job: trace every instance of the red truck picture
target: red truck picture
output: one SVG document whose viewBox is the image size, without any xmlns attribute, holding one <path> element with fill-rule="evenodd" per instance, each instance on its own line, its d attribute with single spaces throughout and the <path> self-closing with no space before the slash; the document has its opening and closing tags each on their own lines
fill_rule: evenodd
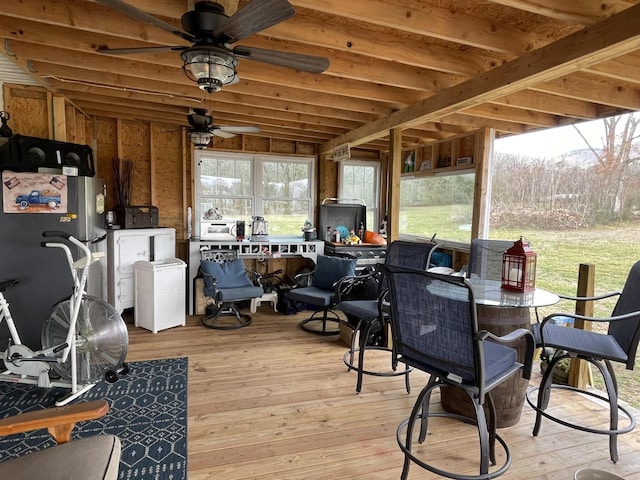
<svg viewBox="0 0 640 480">
<path fill-rule="evenodd" d="M 61 197 L 60 193 L 52 190 L 33 190 L 28 194 L 20 195 L 16 196 L 16 200 L 15 203 L 19 204 L 21 208 L 26 208 L 32 205 L 46 205 L 50 208 L 57 208 L 61 202 Z"/>
</svg>

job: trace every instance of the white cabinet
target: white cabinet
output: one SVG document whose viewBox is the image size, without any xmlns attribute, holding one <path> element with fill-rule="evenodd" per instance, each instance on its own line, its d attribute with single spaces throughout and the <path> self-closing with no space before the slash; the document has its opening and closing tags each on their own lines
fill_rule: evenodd
<svg viewBox="0 0 640 480">
<path fill-rule="evenodd" d="M 169 228 L 150 228 L 143 229 L 109 230 L 107 237 L 107 295 L 108 301 L 120 314 L 124 309 L 134 307 L 134 295 L 135 291 L 134 278 L 134 264 L 138 261 L 160 261 L 175 257 L 175 229 Z"/>
<path fill-rule="evenodd" d="M 174 258 L 165 260 L 149 262 L 145 261 L 136 262 L 134 269 L 135 281 L 134 323 L 136 327 L 142 327 L 155 333 L 168 328 L 185 325 L 186 306 L 185 297 L 185 277 L 186 263 L 179 259 Z"/>
</svg>

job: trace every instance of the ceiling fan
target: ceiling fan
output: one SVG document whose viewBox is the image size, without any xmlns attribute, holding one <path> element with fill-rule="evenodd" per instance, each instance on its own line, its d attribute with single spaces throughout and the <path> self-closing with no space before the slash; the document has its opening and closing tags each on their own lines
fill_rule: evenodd
<svg viewBox="0 0 640 480">
<path fill-rule="evenodd" d="M 217 136 L 223 138 L 232 138 L 238 133 L 260 133 L 261 129 L 256 126 L 220 126 L 214 125 L 212 116 L 207 114 L 206 109 L 193 109 L 193 112 L 186 116 L 191 127 L 188 131 L 189 138 L 196 147 L 200 149 L 204 148 L 210 143 L 212 136 Z"/>
<path fill-rule="evenodd" d="M 183 62 L 183 68 L 188 78 L 198 83 L 200 88 L 210 93 L 220 90 L 224 86 L 237 80 L 236 68 L 239 58 L 275 65 L 312 73 L 321 73 L 329 67 L 328 58 L 237 45 L 232 48 L 230 45 L 294 16 L 296 11 L 287 0 L 252 0 L 230 17 L 225 14 L 223 6 L 213 1 L 197 1 L 193 10 L 187 12 L 181 17 L 182 30 L 120 0 L 95 0 L 98 2 L 136 20 L 154 25 L 192 43 L 192 47 L 178 46 L 168 46 L 112 49 L 105 46 L 97 47 L 98 52 L 113 55 L 170 51 L 179 51 Z"/>
</svg>

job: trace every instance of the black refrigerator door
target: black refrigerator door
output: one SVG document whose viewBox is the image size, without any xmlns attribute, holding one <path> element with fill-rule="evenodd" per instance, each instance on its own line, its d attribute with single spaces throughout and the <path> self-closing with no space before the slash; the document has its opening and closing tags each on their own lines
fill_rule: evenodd
<svg viewBox="0 0 640 480">
<path fill-rule="evenodd" d="M 46 230 L 60 230 L 78 236 L 78 218 L 72 218 L 79 209 L 77 181 L 79 177 L 68 177 L 68 205 L 67 212 L 44 213 L 4 213 L 4 207 L 0 215 L 0 279 L 17 279 L 19 283 L 5 292 L 19 334 L 23 343 L 33 349 L 41 349 L 40 332 L 44 321 L 48 316 L 51 309 L 57 302 L 72 295 L 73 283 L 66 258 L 62 250 L 42 247 L 42 232 Z M 0 341 L 5 347 L 10 336 L 5 321 L 0 326 Z"/>
</svg>

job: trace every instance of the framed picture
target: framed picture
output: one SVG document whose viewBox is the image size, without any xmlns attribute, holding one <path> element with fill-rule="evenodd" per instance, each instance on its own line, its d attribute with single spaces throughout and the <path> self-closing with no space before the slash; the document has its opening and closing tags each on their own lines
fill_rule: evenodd
<svg viewBox="0 0 640 480">
<path fill-rule="evenodd" d="M 473 163 L 473 157 L 469 156 L 465 156 L 467 157 L 461 157 L 457 158 L 456 162 L 456 166 L 469 165 Z"/>
</svg>

